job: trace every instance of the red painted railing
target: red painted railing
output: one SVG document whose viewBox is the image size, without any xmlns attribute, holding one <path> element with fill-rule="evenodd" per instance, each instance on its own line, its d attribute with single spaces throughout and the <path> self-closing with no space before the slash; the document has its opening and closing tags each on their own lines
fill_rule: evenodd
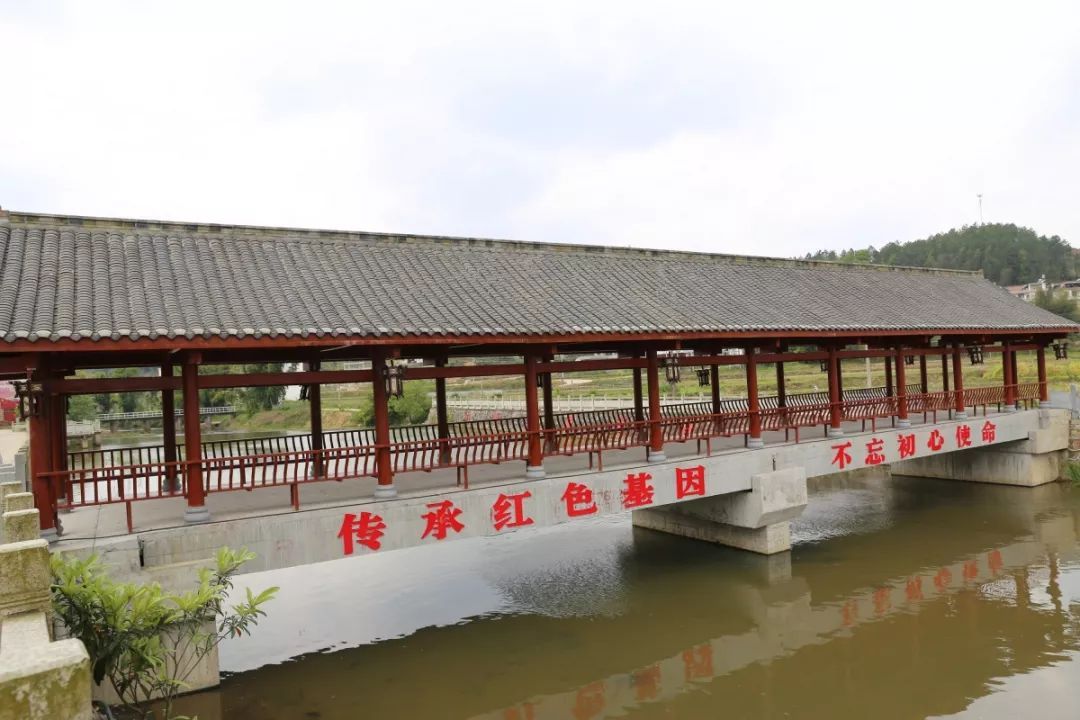
<svg viewBox="0 0 1080 720">
<path fill-rule="evenodd" d="M 294 506 L 299 507 L 299 485 L 376 476 L 376 448 L 372 430 L 353 429 L 323 433 L 324 450 L 311 450 L 309 434 L 204 442 L 201 465 L 204 488 L 207 493 L 289 486 Z M 132 501 L 184 496 L 189 474 L 187 461 L 165 462 L 163 445 L 69 453 L 70 469 L 41 475 L 53 485 L 61 509 L 126 502 L 130 528 Z M 393 428 L 390 455 L 394 473 L 456 468 L 467 487 L 469 466 L 527 459 L 530 434 L 522 417 L 450 423 L 450 437 L 439 439 L 434 424 Z M 650 421 L 635 421 L 633 408 L 555 415 L 555 428 L 539 430 L 545 455 L 589 454 L 598 456 L 602 467 L 604 451 L 649 446 Z M 750 419 L 747 399 L 722 400 L 717 414 L 710 401 L 664 406 L 660 425 L 663 442 L 705 442 L 711 452 L 711 438 L 750 435 Z M 827 426 L 831 418 L 831 406 L 826 392 L 787 395 L 783 407 L 775 395 L 759 398 L 759 417 L 763 431 L 794 431 L 798 442 L 799 428 Z M 896 416 L 898 402 L 882 388 L 846 390 L 840 409 L 843 420 L 864 422 Z M 907 405 L 910 414 L 953 410 L 955 393 L 947 391 L 924 393 L 919 385 L 908 386 Z M 970 408 L 1004 404 L 1005 387 L 966 388 L 963 403 Z M 1038 400 L 1039 383 L 1016 385 L 1016 398 L 1024 403 Z"/>
</svg>

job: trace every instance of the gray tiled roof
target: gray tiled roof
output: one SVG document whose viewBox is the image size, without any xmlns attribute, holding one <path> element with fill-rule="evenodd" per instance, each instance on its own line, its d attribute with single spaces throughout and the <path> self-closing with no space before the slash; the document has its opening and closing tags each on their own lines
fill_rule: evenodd
<svg viewBox="0 0 1080 720">
<path fill-rule="evenodd" d="M 0 335 L 5 341 L 71 338 L 256 337 L 578 334 L 583 333 L 653 333 L 805 330 L 823 331 L 1076 328 L 1072 323 L 1018 299 L 979 276 L 968 273 L 867 267 L 684 253 L 462 239 L 58 217 L 11 213 L 0 217 Z"/>
</svg>

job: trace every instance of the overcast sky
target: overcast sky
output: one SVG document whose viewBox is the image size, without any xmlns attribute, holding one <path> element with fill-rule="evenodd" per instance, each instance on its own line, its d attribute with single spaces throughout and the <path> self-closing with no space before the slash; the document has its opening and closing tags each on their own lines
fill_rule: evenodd
<svg viewBox="0 0 1080 720">
<path fill-rule="evenodd" d="M 985 220 L 1015 222 L 1080 243 L 1080 7 L 1074 2 L 733 3 L 519 2 L 198 3 L 0 2 L 0 45 L 3 49 L 0 127 L 0 206 L 20 211 L 480 236 L 778 255 L 908 240 L 978 220 L 977 193 L 984 193 Z"/>
</svg>

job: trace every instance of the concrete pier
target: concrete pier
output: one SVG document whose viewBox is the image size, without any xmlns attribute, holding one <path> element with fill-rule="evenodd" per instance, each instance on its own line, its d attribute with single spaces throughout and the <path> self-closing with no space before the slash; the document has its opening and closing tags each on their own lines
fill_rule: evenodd
<svg viewBox="0 0 1080 720">
<path fill-rule="evenodd" d="M 787 551 L 791 549 L 790 521 L 801 514 L 808 501 L 805 469 L 800 466 L 752 475 L 751 490 L 659 507 L 634 510 L 632 516 L 633 525 L 724 545 L 768 555 Z"/>
<path fill-rule="evenodd" d="M 1033 487 L 1053 482 L 1061 478 L 1064 470 L 1069 439 L 1069 418 L 1066 410 L 1038 410 L 1038 427 L 1029 431 L 1027 439 L 998 444 L 991 447 L 969 449 L 947 454 L 919 458 L 897 463 L 893 466 L 893 473 L 919 477 Z"/>
</svg>

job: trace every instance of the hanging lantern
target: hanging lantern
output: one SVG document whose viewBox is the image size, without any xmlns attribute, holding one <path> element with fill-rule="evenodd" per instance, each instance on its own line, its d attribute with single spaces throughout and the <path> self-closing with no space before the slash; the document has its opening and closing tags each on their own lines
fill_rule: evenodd
<svg viewBox="0 0 1080 720">
<path fill-rule="evenodd" d="M 915 356 L 913 355 L 907 355 L 904 357 L 904 361 L 906 365 L 914 365 L 915 363 Z"/>
<path fill-rule="evenodd" d="M 17 398 L 19 402 L 19 416 L 21 421 L 25 421 L 27 418 L 36 417 L 40 414 L 41 400 L 44 391 L 43 384 L 27 380 L 25 381 L 13 381 Z"/>
<path fill-rule="evenodd" d="M 709 368 L 705 367 L 699 367 L 696 371 L 699 386 L 706 387 L 710 385 L 710 377 L 711 373 Z"/>
<path fill-rule="evenodd" d="M 300 385 L 300 394 L 299 398 L 302 402 L 310 399 L 310 390 L 311 386 L 307 384 Z"/>
<path fill-rule="evenodd" d="M 1057 360 L 1067 359 L 1068 343 L 1066 342 L 1056 342 L 1053 346 L 1055 357 Z"/>
<path fill-rule="evenodd" d="M 821 372 L 823 372 L 827 373 L 828 371 L 829 365 L 828 360 L 821 360 L 820 363 L 820 368 Z"/>
<path fill-rule="evenodd" d="M 669 356 L 664 360 L 665 374 L 667 382 L 672 385 L 678 384 L 680 380 L 680 370 L 678 362 L 678 357 L 674 356 Z"/>
<path fill-rule="evenodd" d="M 967 348 L 971 365 L 979 365 L 983 364 L 983 351 L 981 346 L 974 345 Z"/>
<path fill-rule="evenodd" d="M 550 374 L 542 373 L 538 373 L 536 376 L 536 384 L 537 388 L 542 389 L 545 387 L 546 380 L 550 378 Z"/>
<path fill-rule="evenodd" d="M 403 383 L 404 377 L 404 366 L 387 365 L 384 369 L 384 380 L 386 393 L 388 397 L 401 398 L 404 393 Z"/>
</svg>

